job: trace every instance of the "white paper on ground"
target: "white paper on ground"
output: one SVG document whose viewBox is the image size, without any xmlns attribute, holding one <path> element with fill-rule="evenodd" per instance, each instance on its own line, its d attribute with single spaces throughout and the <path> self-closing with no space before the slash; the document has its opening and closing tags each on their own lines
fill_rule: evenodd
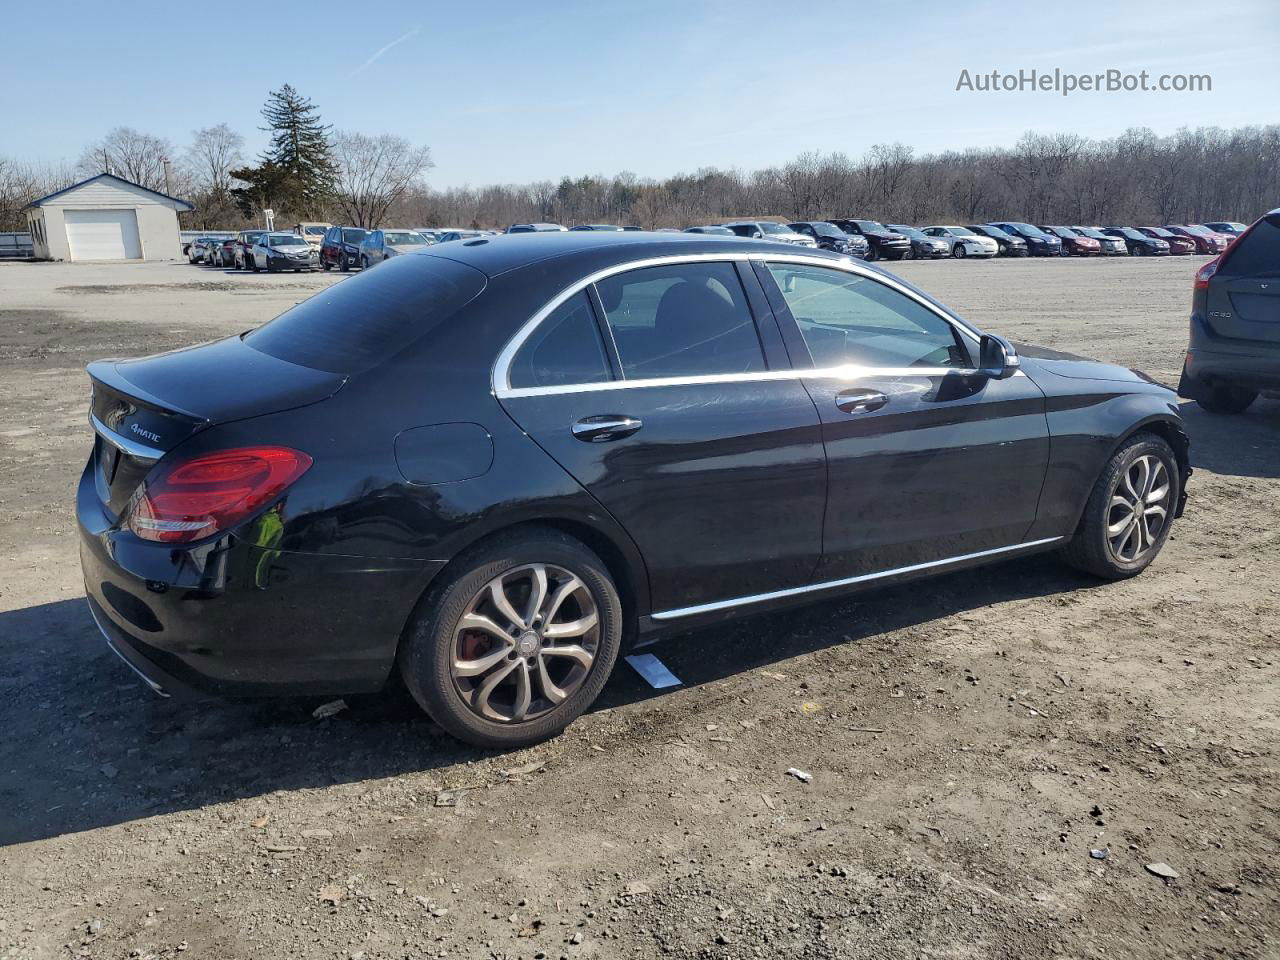
<svg viewBox="0 0 1280 960">
<path fill-rule="evenodd" d="M 630 655 L 625 658 L 626 662 L 653 687 L 659 689 L 682 684 L 681 682 L 654 654 L 647 654 Z"/>
</svg>

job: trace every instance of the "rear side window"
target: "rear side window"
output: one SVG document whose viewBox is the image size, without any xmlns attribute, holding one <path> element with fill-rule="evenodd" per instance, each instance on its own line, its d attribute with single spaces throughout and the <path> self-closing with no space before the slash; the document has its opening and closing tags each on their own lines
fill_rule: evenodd
<svg viewBox="0 0 1280 960">
<path fill-rule="evenodd" d="M 1219 271 L 1220 275 L 1237 277 L 1280 276 L 1280 215 L 1265 218 L 1250 230 L 1248 234 L 1236 240 L 1231 252 Z"/>
<path fill-rule="evenodd" d="M 560 306 L 537 327 L 515 357 L 508 372 L 511 387 L 522 388 L 596 383 L 611 380 L 612 376 L 597 322 L 586 291 L 576 294 Z"/>
<path fill-rule="evenodd" d="M 429 255 L 393 258 L 376 270 L 342 281 L 311 297 L 244 337 L 246 344 L 271 356 L 306 367 L 344 375 L 355 374 L 384 361 L 452 315 L 482 291 L 487 280 L 481 272 L 457 262 Z"/>
<path fill-rule="evenodd" d="M 599 282 L 597 287 L 626 379 L 641 379 L 754 372 L 768 369 L 754 322 L 734 265 L 725 261 L 646 268 L 609 277 Z"/>
</svg>

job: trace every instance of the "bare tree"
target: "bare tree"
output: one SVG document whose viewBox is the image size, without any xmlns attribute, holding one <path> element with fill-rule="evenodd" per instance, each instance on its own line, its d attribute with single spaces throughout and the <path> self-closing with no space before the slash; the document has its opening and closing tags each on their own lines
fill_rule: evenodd
<svg viewBox="0 0 1280 960">
<path fill-rule="evenodd" d="M 166 187 L 164 161 L 173 155 L 173 145 L 167 140 L 123 126 L 114 129 L 99 142 L 88 147 L 81 156 L 78 167 L 80 173 L 86 177 L 105 172 L 111 173 L 150 189 L 164 192 Z"/>
<path fill-rule="evenodd" d="M 192 143 L 186 148 L 186 162 L 198 187 L 211 193 L 221 195 L 228 193 L 231 187 L 231 170 L 243 165 L 244 159 L 241 153 L 245 139 L 224 123 L 194 131 Z"/>
<path fill-rule="evenodd" d="M 420 183 L 424 174 L 433 166 L 428 147 L 414 147 L 404 138 L 391 134 L 373 136 L 341 131 L 334 134 L 334 156 L 337 166 L 336 193 L 337 203 L 345 219 L 357 226 L 372 229 L 382 224 L 392 206 L 412 187 Z"/>
</svg>

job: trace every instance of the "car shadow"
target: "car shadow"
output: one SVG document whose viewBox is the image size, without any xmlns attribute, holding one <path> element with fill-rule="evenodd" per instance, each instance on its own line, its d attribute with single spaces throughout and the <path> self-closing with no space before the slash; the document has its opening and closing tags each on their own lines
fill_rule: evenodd
<svg viewBox="0 0 1280 960">
<path fill-rule="evenodd" d="M 1280 401 L 1259 398 L 1242 415 L 1211 415 L 1194 402 L 1182 402 L 1180 409 L 1191 444 L 1192 465 L 1222 475 L 1273 479 L 1280 478 Z"/>
<path fill-rule="evenodd" d="M 398 683 L 379 695 L 345 698 L 350 708 L 329 719 L 316 720 L 311 712 L 327 698 L 316 697 L 245 701 L 180 701 L 157 698 L 104 645 L 81 598 L 0 613 L 0 748 L 0 804 L 0 845 L 31 841 L 274 792 L 364 782 L 399 775 L 440 773 L 424 782 L 424 792 L 452 785 L 462 774 L 444 769 L 495 754 L 459 743 L 425 719 Z M 950 614 L 1010 600 L 1076 590 L 1095 583 L 1048 558 L 1038 557 L 900 586 L 776 614 L 746 618 L 672 638 L 652 648 L 683 682 L 683 687 L 655 691 L 621 662 L 593 710 L 620 707 L 840 644 L 853 643 Z"/>
</svg>

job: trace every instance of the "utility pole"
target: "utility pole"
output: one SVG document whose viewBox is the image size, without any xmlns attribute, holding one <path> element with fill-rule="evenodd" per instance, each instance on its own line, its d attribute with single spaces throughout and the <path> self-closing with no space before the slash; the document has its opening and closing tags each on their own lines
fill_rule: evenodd
<svg viewBox="0 0 1280 960">
<path fill-rule="evenodd" d="M 165 193 L 169 196 L 173 196 L 173 185 L 172 187 L 173 172 L 171 160 L 166 156 L 162 156 L 161 160 L 163 167 L 165 186 Z"/>
</svg>

